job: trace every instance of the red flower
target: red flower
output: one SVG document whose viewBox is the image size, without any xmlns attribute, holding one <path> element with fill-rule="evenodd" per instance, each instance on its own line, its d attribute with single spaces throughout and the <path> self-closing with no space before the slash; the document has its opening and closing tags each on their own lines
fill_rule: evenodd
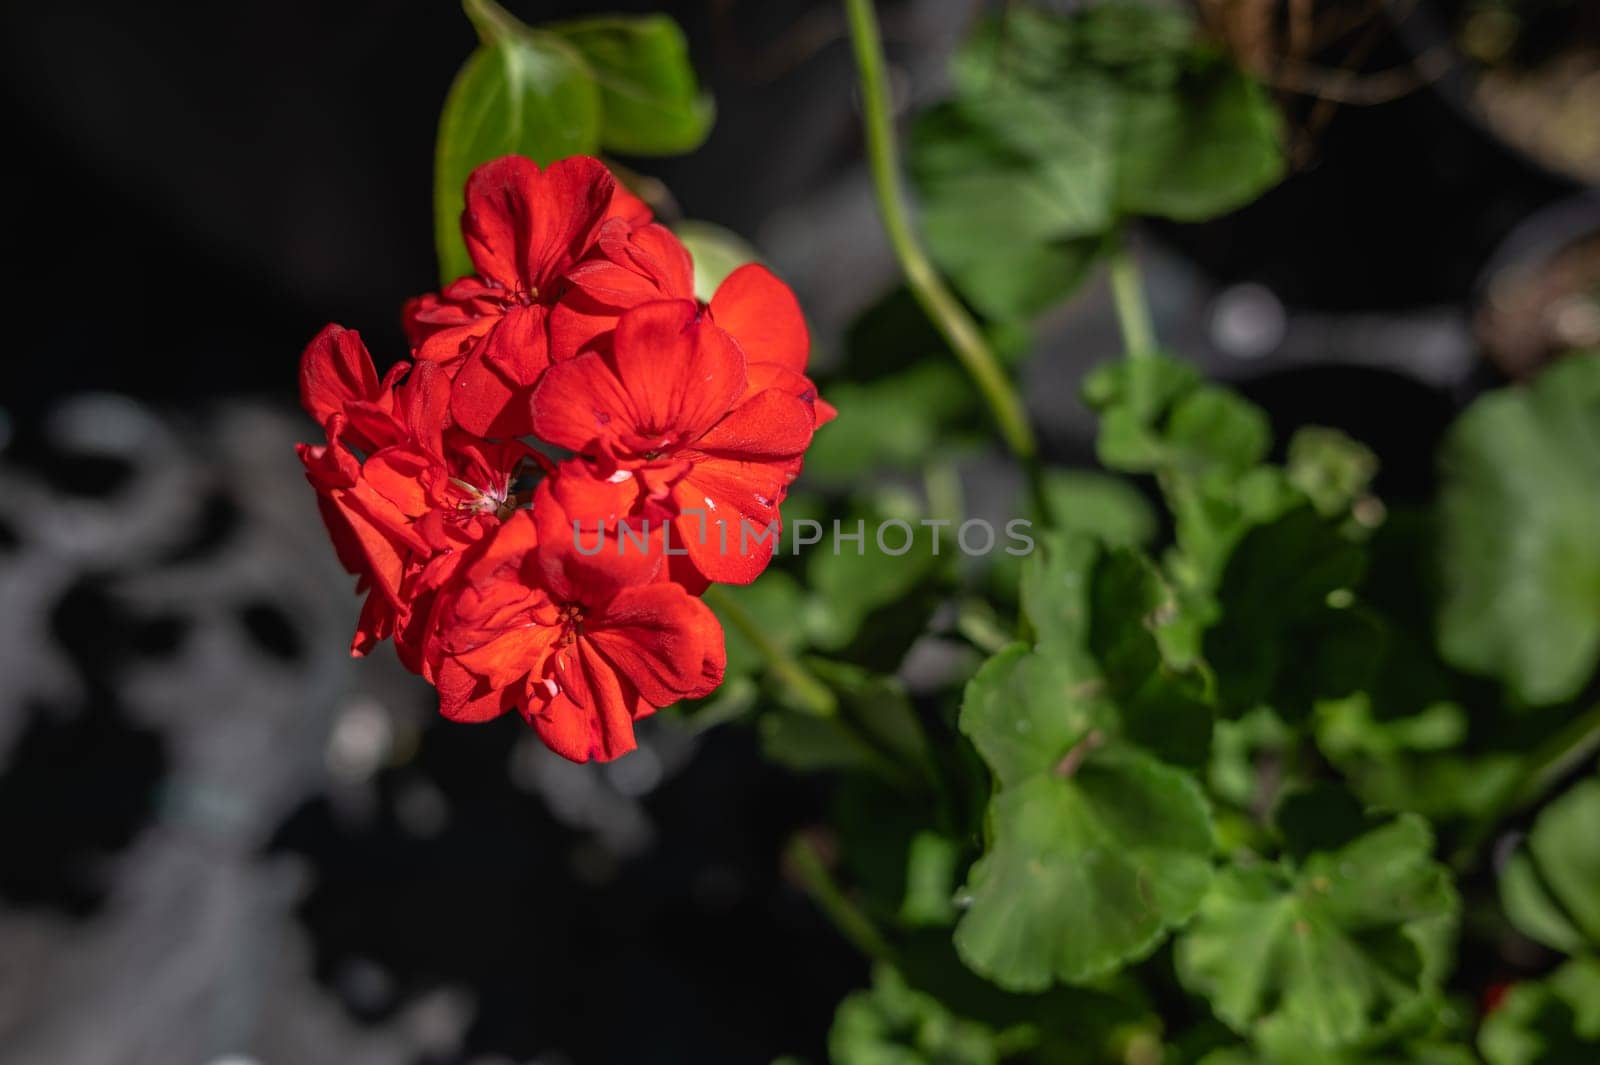
<svg viewBox="0 0 1600 1065">
<path fill-rule="evenodd" d="M 512 483 L 524 462 L 537 457 L 521 443 L 489 443 L 445 426 L 451 383 L 439 367 L 423 362 L 399 384 L 409 365 L 401 362 L 381 384 L 358 333 L 329 325 L 310 343 L 302 358 L 301 389 L 305 409 L 324 423 L 328 444 L 298 447 L 341 563 L 359 577 L 358 590 L 370 590 L 351 651 L 361 655 L 392 633 L 403 661 L 415 669 L 420 662 L 421 632 L 417 629 L 428 611 L 418 609 L 448 576 L 463 549 L 485 536 L 516 504 Z"/>
<path fill-rule="evenodd" d="M 692 587 L 707 580 L 749 584 L 765 568 L 773 550 L 780 501 L 797 472 L 816 420 L 811 404 L 783 387 L 752 388 L 744 353 L 693 301 L 671 300 L 643 304 L 621 315 L 607 352 L 590 351 L 550 367 L 533 396 L 534 430 L 544 440 L 580 453 L 582 460 L 562 465 L 557 487 L 565 507 L 585 520 L 671 518 L 673 546 L 686 552 L 686 566 L 672 574 Z"/>
<path fill-rule="evenodd" d="M 457 380 L 450 407 L 456 424 L 478 435 L 504 437 L 528 434 L 527 396 L 550 359 L 546 317 L 565 287 L 564 275 L 588 252 L 603 221 L 614 217 L 620 226 L 649 221 L 649 211 L 638 198 L 620 188 L 602 162 L 585 156 L 557 161 L 542 171 L 531 160 L 509 155 L 478 167 L 468 180 L 461 228 L 477 273 L 452 282 L 441 294 L 421 296 L 407 304 L 403 315 L 416 359 L 443 364 Z"/>
<path fill-rule="evenodd" d="M 707 695 L 720 684 L 726 663 L 721 628 L 709 608 L 675 584 L 652 580 L 661 557 L 636 555 L 621 561 L 606 554 L 588 557 L 576 548 L 574 528 L 544 481 L 532 512 L 518 511 L 471 553 L 436 606 L 430 664 L 445 716 L 457 721 L 483 721 L 517 707 L 551 749 L 574 761 L 610 760 L 635 748 L 633 722 L 679 700 Z"/>
<path fill-rule="evenodd" d="M 671 232 L 657 224 L 636 226 L 618 218 L 603 225 L 590 257 L 567 273 L 569 288 L 550 315 L 550 341 L 553 360 L 561 361 L 585 351 L 607 351 L 617 322 L 624 312 L 643 303 L 664 299 L 694 299 L 693 268 L 689 253 Z M 721 283 L 707 307 L 712 322 L 732 336 L 746 356 L 749 392 L 777 386 L 813 405 L 818 426 L 832 419 L 836 411 L 817 397 L 815 386 L 805 376 L 811 343 L 803 314 L 791 290 L 765 267 L 751 262 L 735 270 Z"/>
<path fill-rule="evenodd" d="M 409 303 L 404 314 L 416 365 L 400 363 L 380 382 L 358 334 L 330 325 L 307 347 L 301 366 L 301 400 L 326 433 L 326 442 L 298 449 L 336 551 L 366 597 L 351 650 L 358 655 L 391 636 L 403 663 L 436 686 L 445 717 L 481 722 L 517 707 L 551 748 L 573 760 L 612 759 L 634 747 L 633 722 L 674 701 L 708 695 L 721 682 L 725 660 L 721 628 L 695 595 L 714 580 L 747 583 L 763 571 L 776 545 L 780 505 L 817 424 L 833 416 L 804 374 L 810 339 L 794 295 L 765 268 L 747 265 L 729 276 L 708 305 L 694 300 L 690 255 L 596 160 L 578 157 L 541 170 L 528 160 L 508 156 L 476 169 L 468 183 L 462 230 L 477 273 Z M 576 455 L 557 466 L 514 438 L 534 433 Z M 518 479 L 541 468 L 546 476 L 530 494 Z"/>
</svg>

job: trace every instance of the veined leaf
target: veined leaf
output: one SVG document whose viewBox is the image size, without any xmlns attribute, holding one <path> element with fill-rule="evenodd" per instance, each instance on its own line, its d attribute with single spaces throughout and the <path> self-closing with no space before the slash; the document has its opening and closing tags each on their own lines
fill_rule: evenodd
<svg viewBox="0 0 1600 1065">
<path fill-rule="evenodd" d="M 1458 903 L 1448 872 L 1431 858 L 1432 834 L 1424 820 L 1408 814 L 1335 850 L 1314 852 L 1302 862 L 1236 864 L 1220 873 L 1191 925 L 1178 937 L 1176 960 L 1184 985 L 1208 998 L 1219 1019 L 1260 1043 L 1331 1049 L 1368 1044 L 1383 1036 L 1400 1033 L 1433 1005 L 1446 972 Z"/>
<path fill-rule="evenodd" d="M 973 969 L 1009 990 L 1040 990 L 1055 980 L 1082 983 L 1153 950 L 1166 932 L 1191 914 L 1210 878 L 1211 829 L 1207 803 L 1190 773 L 1163 764 L 1117 737 L 1117 711 L 1104 694 L 1104 682 L 1088 653 L 1058 642 L 1035 653 L 1019 645 L 992 658 L 968 685 L 960 725 L 998 776 L 1000 788 L 988 811 L 989 849 L 969 873 L 965 892 L 971 902 L 955 932 L 956 949 Z"/>
<path fill-rule="evenodd" d="M 1206 800 L 1191 775 L 1124 745 L 1088 752 L 1069 776 L 1065 770 L 1034 776 L 994 797 L 989 810 L 990 850 L 972 867 L 965 890 L 971 902 L 955 933 L 955 946 L 970 967 L 1008 990 L 1040 990 L 1056 980 L 1082 984 L 1152 951 L 1169 931 L 1192 915 L 1211 880 L 1211 826 Z"/>
<path fill-rule="evenodd" d="M 1558 703 L 1577 694 L 1594 672 L 1600 653 L 1600 478 L 1600 353 L 1568 357 L 1527 388 L 1506 389 L 1478 400 L 1454 425 L 1442 449 L 1441 548 L 1445 595 L 1438 614 L 1440 647 L 1444 657 L 1459 668 L 1500 678 L 1518 698 L 1532 704 Z"/>
</svg>

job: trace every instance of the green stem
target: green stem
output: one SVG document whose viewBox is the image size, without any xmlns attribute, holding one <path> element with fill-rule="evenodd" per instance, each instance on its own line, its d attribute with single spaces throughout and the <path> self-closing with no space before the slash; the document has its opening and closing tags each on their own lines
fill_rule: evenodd
<svg viewBox="0 0 1600 1065">
<path fill-rule="evenodd" d="M 713 585 L 704 593 L 704 599 L 756 649 L 775 678 L 789 690 L 803 709 L 817 716 L 833 716 L 838 710 L 837 700 L 832 691 L 775 642 L 746 609 L 723 588 Z"/>
<path fill-rule="evenodd" d="M 846 939 L 859 951 L 877 961 L 893 961 L 893 951 L 869 916 L 847 896 L 834 879 L 823 857 L 812 842 L 803 835 L 796 835 L 788 843 L 784 856 L 787 867 L 807 893 Z"/>
<path fill-rule="evenodd" d="M 1454 856 L 1453 863 L 1457 869 L 1466 869 L 1475 863 L 1483 846 L 1488 842 L 1501 822 L 1538 804 L 1548 792 L 1582 763 L 1600 751 L 1600 704 L 1596 704 L 1573 720 L 1531 754 L 1527 768 L 1488 811 L 1476 819 Z"/>
<path fill-rule="evenodd" d="M 1140 269 L 1123 241 L 1119 241 L 1109 253 L 1109 278 L 1117 317 L 1127 356 L 1137 358 L 1155 354 L 1157 350 L 1156 334 L 1144 291 Z"/>
<path fill-rule="evenodd" d="M 864 124 L 870 167 L 883 225 L 913 295 L 956 354 L 982 394 L 1010 450 L 1025 463 L 1033 462 L 1038 448 L 1023 405 L 978 326 L 942 280 L 925 253 L 910 222 L 899 177 L 896 143 L 891 119 L 884 55 L 872 0 L 845 0 L 856 61 L 859 69 Z"/>
</svg>

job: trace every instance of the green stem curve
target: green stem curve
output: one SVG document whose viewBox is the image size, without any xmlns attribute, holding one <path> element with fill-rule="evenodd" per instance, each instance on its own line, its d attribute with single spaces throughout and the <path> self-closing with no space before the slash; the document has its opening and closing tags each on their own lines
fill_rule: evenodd
<svg viewBox="0 0 1600 1065">
<path fill-rule="evenodd" d="M 871 173 L 884 228 L 914 297 L 951 347 L 979 389 L 1009 448 L 1022 462 L 1033 463 L 1038 447 L 1022 402 L 976 322 L 942 280 L 923 249 L 910 221 L 901 183 L 880 32 L 872 0 L 845 0 L 855 57 L 859 72 L 865 137 Z"/>
</svg>

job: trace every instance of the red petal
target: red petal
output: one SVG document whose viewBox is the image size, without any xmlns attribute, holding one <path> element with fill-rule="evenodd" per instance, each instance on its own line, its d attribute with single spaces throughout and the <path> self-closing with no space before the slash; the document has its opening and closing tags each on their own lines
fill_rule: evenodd
<svg viewBox="0 0 1600 1065">
<path fill-rule="evenodd" d="M 599 354 L 591 352 L 552 365 L 542 377 L 532 396 L 532 425 L 534 433 L 547 442 L 579 452 L 587 451 L 597 439 L 609 438 L 622 428 L 631 426 L 631 402 L 616 374 Z"/>
<path fill-rule="evenodd" d="M 512 686 L 531 673 L 536 674 L 542 669 L 545 660 L 560 633 L 558 629 L 534 626 L 526 626 L 513 629 L 481 646 L 457 656 L 455 660 L 468 671 L 485 679 L 490 687 L 501 688 Z"/>
<path fill-rule="evenodd" d="M 597 243 L 606 258 L 648 280 L 657 294 L 654 298 L 694 299 L 693 259 L 682 243 L 665 225 L 653 224 L 629 228 L 621 223 L 613 222 L 602 227 L 597 236 Z"/>
<path fill-rule="evenodd" d="M 541 173 L 537 165 L 524 157 L 506 156 L 479 166 L 468 179 L 462 225 L 467 248 L 480 275 L 516 292 L 544 288 L 571 267 L 589 247 L 614 197 L 615 181 L 603 164 L 589 156 L 558 160 Z"/>
<path fill-rule="evenodd" d="M 631 515 L 637 493 L 631 479 L 613 481 L 592 476 L 580 459 L 563 463 L 557 474 L 542 481 L 535 495 L 534 516 L 538 527 L 541 572 L 556 599 L 601 604 L 626 586 L 654 581 L 662 562 L 662 524 Z M 627 520 L 632 535 L 623 535 L 618 523 Z"/>
<path fill-rule="evenodd" d="M 446 659 L 439 668 L 435 681 L 440 697 L 440 710 L 442 715 L 453 721 L 471 723 L 484 722 L 498 717 L 515 704 L 513 691 L 492 688 L 482 678 L 475 676 L 450 659 Z"/>
<path fill-rule="evenodd" d="M 694 302 L 683 299 L 646 303 L 622 315 L 616 328 L 611 361 L 630 398 L 631 428 L 642 437 L 665 436 L 694 441 L 719 421 L 745 389 L 745 358 L 724 332 L 708 321 Z"/>
<path fill-rule="evenodd" d="M 601 612 L 586 621 L 585 638 L 650 704 L 661 707 L 681 699 L 705 696 L 720 683 L 725 662 L 723 635 L 718 619 L 702 601 L 693 597 L 675 584 L 659 583 L 624 589 Z"/>
<path fill-rule="evenodd" d="M 731 412 L 694 444 L 697 449 L 725 457 L 766 459 L 794 457 L 803 453 L 811 441 L 815 417 L 813 408 L 789 392 L 775 387 L 757 393 Z"/>
<path fill-rule="evenodd" d="M 517 306 L 510 309 L 494 326 L 485 339 L 482 349 L 483 356 L 507 379 L 525 388 L 531 388 L 549 364 L 546 328 L 546 307 L 535 305 L 527 307 Z"/>
<path fill-rule="evenodd" d="M 451 380 L 449 373 L 437 364 L 424 361 L 417 364 L 397 393 L 396 399 L 399 416 L 406 425 L 414 442 L 436 456 L 443 455 L 443 432 L 450 422 Z"/>
<path fill-rule="evenodd" d="M 346 405 L 353 401 L 376 401 L 381 394 L 373 362 L 358 333 L 331 323 L 316 335 L 303 352 L 300 369 L 300 391 L 302 405 L 320 425 L 325 423 L 330 415 L 343 412 Z"/>
<path fill-rule="evenodd" d="M 563 362 L 589 350 L 605 353 L 610 351 L 610 335 L 615 327 L 620 311 L 590 296 L 580 289 L 573 289 L 567 293 L 557 305 L 551 309 L 548 320 L 550 358 L 552 362 Z"/>
<path fill-rule="evenodd" d="M 528 390 L 506 376 L 503 372 L 489 362 L 481 351 L 469 357 L 455 377 L 450 407 L 452 416 L 457 425 L 475 435 L 486 437 L 512 437 L 525 435 L 529 432 Z"/>
<path fill-rule="evenodd" d="M 387 448 L 369 457 L 362 469 L 362 480 L 406 518 L 415 519 L 429 512 L 430 504 L 423 480 L 434 466 L 434 460 L 415 451 L 402 448 Z"/>
<path fill-rule="evenodd" d="M 736 269 L 720 285 L 710 303 L 711 314 L 716 323 L 735 337 L 750 363 L 774 363 L 797 373 L 804 373 L 809 356 L 810 340 L 804 317 L 792 290 L 762 265 L 751 263 Z"/>
<path fill-rule="evenodd" d="M 778 502 L 793 475 L 793 463 L 753 462 L 707 457 L 698 460 L 675 494 L 683 515 L 673 525 L 672 546 L 687 551 L 686 558 L 707 580 L 747 585 L 766 568 L 782 530 Z"/>
<path fill-rule="evenodd" d="M 566 277 L 574 287 L 603 306 L 612 309 L 614 315 L 641 303 L 667 298 L 683 298 L 680 294 L 666 292 L 653 276 L 631 269 L 626 264 L 603 259 L 591 259 L 574 268 Z"/>
</svg>

